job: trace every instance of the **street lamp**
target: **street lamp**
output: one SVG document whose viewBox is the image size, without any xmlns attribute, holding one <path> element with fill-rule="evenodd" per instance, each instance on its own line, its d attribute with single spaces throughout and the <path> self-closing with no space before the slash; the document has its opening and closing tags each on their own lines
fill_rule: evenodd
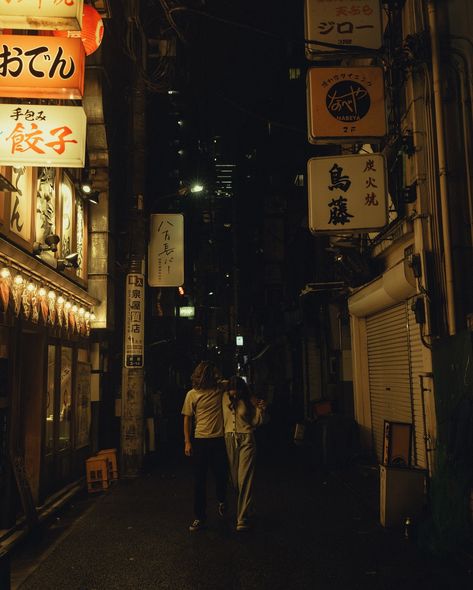
<svg viewBox="0 0 473 590">
<path fill-rule="evenodd" d="M 196 193 L 200 193 L 204 190 L 204 186 L 201 184 L 197 182 L 195 182 L 190 188 L 190 192 L 195 194 Z"/>
</svg>

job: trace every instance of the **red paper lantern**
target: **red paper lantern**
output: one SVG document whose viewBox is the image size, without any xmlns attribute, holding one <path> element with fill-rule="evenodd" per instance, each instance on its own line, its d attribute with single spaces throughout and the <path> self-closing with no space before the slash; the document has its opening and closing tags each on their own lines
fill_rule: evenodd
<svg viewBox="0 0 473 590">
<path fill-rule="evenodd" d="M 96 9 L 89 5 L 85 4 L 83 8 L 82 29 L 81 31 L 54 31 L 54 36 L 74 38 L 80 37 L 83 43 L 86 55 L 90 55 L 98 49 L 102 41 L 104 30 L 102 18 Z"/>
</svg>

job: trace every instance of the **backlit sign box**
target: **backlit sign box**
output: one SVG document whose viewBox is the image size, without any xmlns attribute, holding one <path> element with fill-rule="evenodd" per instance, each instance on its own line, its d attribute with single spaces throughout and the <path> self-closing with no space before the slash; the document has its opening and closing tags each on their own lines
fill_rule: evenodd
<svg viewBox="0 0 473 590">
<path fill-rule="evenodd" d="M 360 55 L 369 52 L 380 50 L 382 46 L 382 19 L 381 2 L 377 0 L 343 0 L 343 2 L 322 0 L 305 0 L 305 23 L 306 57 L 311 60 L 323 59 L 342 54 Z"/>
<path fill-rule="evenodd" d="M 309 227 L 312 233 L 342 233 L 367 232 L 382 229 L 387 223 L 387 179 L 385 160 L 382 154 L 369 153 L 352 155 L 319 157 L 310 159 L 308 163 L 308 197 Z"/>
<path fill-rule="evenodd" d="M 82 26 L 83 0 L 0 0 L 0 28 L 13 29 L 56 30 L 81 30 Z"/>
<path fill-rule="evenodd" d="M 0 97 L 29 98 L 52 98 L 73 100 L 82 98 L 84 89 L 85 53 L 83 44 L 80 38 L 74 38 L 18 35 L 0 35 Z"/>
<path fill-rule="evenodd" d="M 148 247 L 148 284 L 153 287 L 173 287 L 181 286 L 184 282 L 184 218 L 182 214 L 152 214 L 150 221 L 150 239 Z"/>
<path fill-rule="evenodd" d="M 78 106 L 35 105 L 19 104 L 0 104 L 0 165 L 70 167 L 82 168 L 85 164 L 86 123 L 86 117 L 84 109 Z"/>
<path fill-rule="evenodd" d="M 387 131 L 385 101 L 383 68 L 374 66 L 360 66 L 356 67 L 315 67 L 308 70 L 307 79 L 308 139 L 311 144 L 328 143 L 342 143 L 375 141 L 385 136 Z"/>
</svg>

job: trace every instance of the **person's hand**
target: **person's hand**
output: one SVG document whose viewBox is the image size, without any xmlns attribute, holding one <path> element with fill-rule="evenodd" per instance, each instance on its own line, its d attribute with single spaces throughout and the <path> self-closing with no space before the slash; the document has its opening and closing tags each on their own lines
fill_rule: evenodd
<svg viewBox="0 0 473 590">
<path fill-rule="evenodd" d="M 263 410 L 263 411 L 266 409 L 267 405 L 266 401 L 262 399 L 257 399 L 256 404 L 258 409 Z"/>
<path fill-rule="evenodd" d="M 185 455 L 187 456 L 191 456 L 192 454 L 192 446 L 191 442 L 185 442 Z"/>
</svg>

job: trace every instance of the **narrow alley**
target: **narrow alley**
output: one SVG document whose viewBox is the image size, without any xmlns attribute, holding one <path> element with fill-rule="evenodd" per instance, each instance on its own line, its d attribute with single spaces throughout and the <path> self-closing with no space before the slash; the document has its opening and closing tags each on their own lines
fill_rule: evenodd
<svg viewBox="0 0 473 590">
<path fill-rule="evenodd" d="M 140 478 L 120 481 L 105 494 L 79 501 L 70 511 L 83 512 L 66 532 L 44 553 L 32 571 L 29 550 L 20 551 L 12 562 L 12 588 L 24 590 L 152 590 L 227 590 L 392 589 L 428 588 L 433 589 L 466 589 L 472 587 L 472 578 L 468 570 L 468 562 L 441 560 L 425 556 L 413 538 L 406 539 L 402 530 L 387 530 L 380 526 L 377 515 L 377 472 L 374 466 L 333 472 L 327 475 L 307 463 L 303 450 L 293 447 L 286 453 L 268 446 L 260 453 L 257 480 L 258 520 L 254 531 L 243 533 L 235 532 L 232 510 L 222 519 L 209 511 L 208 529 L 194 533 L 187 531 L 191 516 L 192 477 L 189 462 L 183 458 L 166 465 L 156 465 Z M 214 497 L 210 491 L 210 506 Z"/>
</svg>

